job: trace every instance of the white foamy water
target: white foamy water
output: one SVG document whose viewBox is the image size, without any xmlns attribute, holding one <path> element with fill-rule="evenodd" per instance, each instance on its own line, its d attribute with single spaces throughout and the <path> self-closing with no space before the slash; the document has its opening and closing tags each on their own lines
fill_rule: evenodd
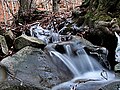
<svg viewBox="0 0 120 90">
<path fill-rule="evenodd" d="M 98 83 L 96 82 L 103 83 L 108 82 L 113 79 L 115 78 L 115 77 L 114 73 L 112 73 L 109 71 L 105 69 L 98 63 L 96 59 L 88 55 L 84 49 L 80 47 L 79 49 L 77 46 L 76 55 L 72 55 L 75 53 L 72 50 L 71 46 L 70 45 L 66 45 L 65 47 L 64 45 L 66 52 L 66 54 L 62 54 L 56 51 L 50 51 L 50 53 L 52 56 L 52 57 L 56 56 L 57 57 L 69 68 L 72 73 L 73 73 L 74 77 L 73 79 L 64 83 L 58 85 L 52 88 L 52 90 L 63 90 L 60 88 L 65 87 L 69 87 L 75 85 L 79 83 L 79 80 L 81 83 L 81 80 L 86 83 L 87 82 L 94 82 Z"/>
</svg>

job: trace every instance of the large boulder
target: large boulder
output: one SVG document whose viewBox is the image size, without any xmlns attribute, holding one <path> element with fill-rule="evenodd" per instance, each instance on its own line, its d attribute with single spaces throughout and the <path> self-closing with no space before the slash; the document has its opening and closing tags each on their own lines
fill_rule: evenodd
<svg viewBox="0 0 120 90">
<path fill-rule="evenodd" d="M 108 84 L 106 84 L 99 89 L 100 90 L 120 90 L 120 81 L 118 80 L 115 81 Z"/>
<path fill-rule="evenodd" d="M 64 64 L 58 66 L 61 66 L 61 68 L 59 71 L 59 67 L 56 66 L 58 65 L 54 65 L 50 57 L 45 54 L 41 49 L 35 48 L 28 46 L 22 49 L 12 56 L 9 56 L 5 58 L 1 61 L 1 64 L 8 69 L 7 73 L 9 73 L 9 74 L 5 81 L 3 81 L 0 85 L 1 90 L 28 90 L 27 88 L 29 88 L 29 90 L 47 90 L 51 90 L 52 87 L 58 84 L 68 80 L 72 78 L 72 74 L 71 73 L 68 69 Z M 57 60 L 56 61 L 57 63 Z"/>
<path fill-rule="evenodd" d="M 23 34 L 23 35 L 20 36 L 16 38 L 14 42 L 14 46 L 16 50 L 19 50 L 25 47 L 25 46 L 29 46 L 38 47 L 42 49 L 43 49 L 46 44 L 41 40 L 37 39 L 38 38 L 28 36 Z"/>
</svg>

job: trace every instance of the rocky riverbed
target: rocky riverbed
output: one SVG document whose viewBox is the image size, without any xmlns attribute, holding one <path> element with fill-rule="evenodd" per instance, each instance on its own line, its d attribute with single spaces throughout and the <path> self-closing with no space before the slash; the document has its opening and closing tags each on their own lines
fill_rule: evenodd
<svg viewBox="0 0 120 90">
<path fill-rule="evenodd" d="M 39 21 L 31 24 L 23 25 L 18 26 L 16 29 L 11 29 L 5 32 L 2 28 L 0 31 L 0 56 L 1 60 L 0 65 L 0 89 L 3 90 L 50 90 L 55 86 L 60 85 L 65 82 L 72 80 L 74 78 L 74 74 L 63 61 L 60 60 L 59 55 L 62 55 L 66 53 L 70 55 L 71 55 L 69 51 L 71 46 L 72 47 L 72 55 L 77 56 L 75 55 L 79 53 L 76 53 L 77 49 L 85 48 L 84 49 L 86 53 L 85 54 L 92 56 L 98 61 L 101 66 L 105 68 L 100 76 L 104 79 L 109 79 L 104 76 L 105 74 L 107 77 L 106 70 L 111 71 L 115 74 L 115 78 L 111 81 L 106 83 L 106 82 L 102 84 L 100 83 L 96 83 L 96 80 L 86 79 L 77 79 L 74 84 L 66 86 L 61 87 L 60 90 L 76 90 L 74 89 L 81 90 L 119 90 L 120 85 L 120 81 L 119 80 L 120 76 L 119 72 L 120 68 L 119 62 L 115 62 L 115 50 L 117 46 L 118 40 L 116 36 L 115 37 L 115 32 L 119 34 L 120 30 L 116 19 L 115 18 L 110 21 L 96 21 L 91 28 L 89 25 L 84 25 L 84 18 L 80 16 L 79 19 L 71 19 L 75 17 L 65 18 L 58 17 L 60 18 L 58 18 L 53 16 L 51 22 L 46 22 L 50 24 L 43 28 Z M 50 57 L 56 55 L 53 53 L 49 53 L 49 51 L 56 51 L 60 54 L 58 55 L 54 58 Z M 84 12 L 73 12 L 73 16 L 78 16 L 76 15 L 80 14 Z M 65 51 L 65 46 L 68 45 L 68 51 Z M 84 66 L 85 68 L 88 66 Z"/>
</svg>

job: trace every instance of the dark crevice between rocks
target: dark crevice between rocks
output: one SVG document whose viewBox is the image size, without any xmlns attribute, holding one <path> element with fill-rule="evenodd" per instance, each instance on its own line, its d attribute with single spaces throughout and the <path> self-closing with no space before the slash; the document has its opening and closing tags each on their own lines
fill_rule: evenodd
<svg viewBox="0 0 120 90">
<path fill-rule="evenodd" d="M 56 45 L 55 50 L 63 54 L 66 53 L 66 52 L 63 45 Z"/>
<path fill-rule="evenodd" d="M 98 46 L 102 46 L 107 48 L 108 50 L 108 54 L 107 58 L 110 63 L 111 69 L 114 70 L 114 66 L 118 63 L 116 62 L 115 61 L 115 51 L 117 44 L 117 37 L 116 39 L 115 35 L 113 35 L 102 33 L 98 35 L 99 34 L 94 32 L 92 33 L 86 34 L 88 35 L 84 37 L 93 44 Z"/>
</svg>

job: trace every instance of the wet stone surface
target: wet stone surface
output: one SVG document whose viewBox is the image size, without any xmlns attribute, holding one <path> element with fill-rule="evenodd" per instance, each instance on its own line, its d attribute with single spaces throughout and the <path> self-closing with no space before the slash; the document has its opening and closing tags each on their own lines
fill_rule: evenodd
<svg viewBox="0 0 120 90">
<path fill-rule="evenodd" d="M 72 78 L 71 74 L 67 68 L 63 68 L 63 71 L 58 69 L 58 67 L 52 63 L 51 59 L 40 49 L 27 46 L 28 47 L 26 47 L 22 49 L 12 56 L 10 56 L 6 58 L 5 58 L 0 62 L 8 68 L 10 72 L 14 75 L 16 79 L 13 80 L 12 78 L 8 77 L 6 81 L 10 86 L 9 88 L 6 84 L 3 85 L 8 89 L 10 89 L 14 87 L 22 88 L 20 85 L 20 81 L 20 79 L 23 84 L 23 88 L 24 88 L 24 85 L 28 85 L 25 87 L 28 87 L 32 85 L 34 87 L 32 88 L 37 88 L 41 90 L 45 90 L 49 89 L 55 85 L 56 85 L 65 81 L 70 80 L 68 79 Z M 9 81 L 13 81 L 13 83 L 9 83 Z M 15 83 L 17 82 L 18 82 L 16 86 Z M 16 90 L 20 90 L 18 89 L 13 89 Z M 5 88 L 2 89 L 5 90 Z M 31 90 L 33 89 L 28 89 Z M 19 80 L 17 80 L 18 78 Z M 6 82 L 2 82 L 4 83 Z M 25 89 L 21 89 L 23 90 Z M 64 73 L 65 72 L 67 73 Z M 38 89 L 35 89 L 36 90 Z"/>
</svg>

